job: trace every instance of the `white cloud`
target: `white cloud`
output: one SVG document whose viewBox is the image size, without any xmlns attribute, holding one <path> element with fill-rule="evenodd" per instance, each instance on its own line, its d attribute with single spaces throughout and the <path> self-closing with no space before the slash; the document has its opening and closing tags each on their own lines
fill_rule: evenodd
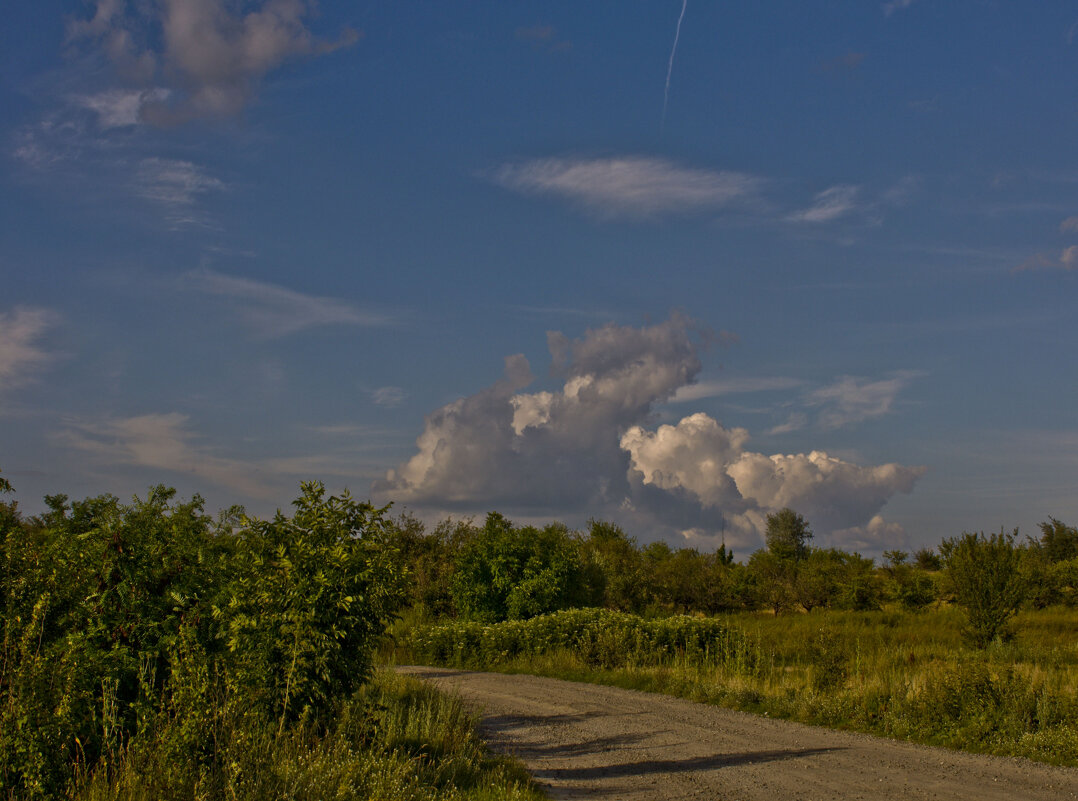
<svg viewBox="0 0 1078 801">
<path fill-rule="evenodd" d="M 534 379 L 523 355 L 507 358 L 505 378 L 486 389 L 442 407 L 428 416 L 414 456 L 373 487 L 380 496 L 416 507 L 476 513 L 493 508 L 530 514 L 585 514 L 610 517 L 648 535 L 685 531 L 718 533 L 724 527 L 731 543 L 746 549 L 759 542 L 767 513 L 789 504 L 809 517 L 821 533 L 866 525 L 896 492 L 909 492 L 923 470 L 896 464 L 863 467 L 819 452 L 769 456 L 744 449 L 750 434 L 742 428 L 727 429 L 702 412 L 650 431 L 653 408 L 690 384 L 701 369 L 687 319 L 676 318 L 641 329 L 608 325 L 572 342 L 557 332 L 548 335 L 551 355 L 564 380 L 558 391 L 522 392 Z"/>
<path fill-rule="evenodd" d="M 317 39 L 305 25 L 315 6 L 306 0 L 266 0 L 244 11 L 226 0 L 163 0 L 159 3 L 126 5 L 118 0 L 98 0 L 93 18 L 69 23 L 69 40 L 93 39 L 126 79 L 147 82 L 159 81 L 171 94 L 142 99 L 137 108 L 137 119 L 157 124 L 174 124 L 194 117 L 234 115 L 250 101 L 264 77 L 290 59 L 324 53 L 355 42 L 359 35 L 348 28 L 337 43 Z"/>
<path fill-rule="evenodd" d="M 612 325 L 589 331 L 582 340 L 571 341 L 555 332 L 548 336 L 551 351 L 563 371 L 564 385 L 556 392 L 521 393 L 533 379 L 529 364 L 522 354 L 506 358 L 505 378 L 486 389 L 438 409 L 427 417 L 424 431 L 417 440 L 418 452 L 375 487 L 384 496 L 416 505 L 479 508 L 488 503 L 575 511 L 621 501 L 627 492 L 627 457 L 618 444 L 622 431 L 648 416 L 654 404 L 670 398 L 678 387 L 688 383 L 700 367 L 690 336 L 690 322 L 677 316 L 664 323 L 639 329 Z"/>
<path fill-rule="evenodd" d="M 832 221 L 848 214 L 858 208 L 856 201 L 860 191 L 860 187 L 851 185 L 836 185 L 818 193 L 814 198 L 813 204 L 807 208 L 789 215 L 787 219 L 797 222 L 819 223 Z"/>
<path fill-rule="evenodd" d="M 575 202 L 603 217 L 642 217 L 723 207 L 752 197 L 763 182 L 757 177 L 743 173 L 683 167 L 664 159 L 638 156 L 607 158 L 550 158 L 504 165 L 492 174 L 495 182 L 507 188 L 527 194 L 552 195 Z"/>
<path fill-rule="evenodd" d="M 193 288 L 206 294 L 233 300 L 236 306 L 235 312 L 243 323 L 258 337 L 271 338 L 287 335 L 312 327 L 328 325 L 354 325 L 368 327 L 392 325 L 393 320 L 389 315 L 364 311 L 337 299 L 308 295 L 276 285 L 249 279 L 230 276 L 207 270 L 187 274 L 186 280 Z"/>
<path fill-rule="evenodd" d="M 28 383 L 38 371 L 54 358 L 54 354 L 44 349 L 41 344 L 41 340 L 46 332 L 58 322 L 59 316 L 53 311 L 36 307 L 18 306 L 9 312 L 0 312 L 0 392 Z"/>
<path fill-rule="evenodd" d="M 790 455 L 766 455 L 743 450 L 749 434 L 743 429 L 726 429 L 706 414 L 699 413 L 681 420 L 676 426 L 665 425 L 652 432 L 638 426 L 627 431 L 620 443 L 631 455 L 631 468 L 639 474 L 643 483 L 667 491 L 684 490 L 703 507 L 726 511 L 761 522 L 768 512 L 789 506 L 804 514 L 823 532 L 862 524 L 871 519 L 896 492 L 909 492 L 924 469 L 892 464 L 864 467 L 829 456 L 821 451 Z"/>
<path fill-rule="evenodd" d="M 818 418 L 819 425 L 826 429 L 839 428 L 888 414 L 891 410 L 897 396 L 919 373 L 906 371 L 895 374 L 889 379 L 872 381 L 868 379 L 846 376 L 829 386 L 816 390 L 809 394 L 807 402 L 810 406 L 821 407 Z"/>
<path fill-rule="evenodd" d="M 1072 216 L 1061 221 L 1059 228 L 1060 232 L 1078 232 L 1078 216 Z"/>
</svg>

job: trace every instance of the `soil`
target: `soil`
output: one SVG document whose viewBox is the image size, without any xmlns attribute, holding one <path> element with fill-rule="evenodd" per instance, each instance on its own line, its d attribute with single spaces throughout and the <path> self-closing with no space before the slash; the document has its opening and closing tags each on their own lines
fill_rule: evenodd
<svg viewBox="0 0 1078 801">
<path fill-rule="evenodd" d="M 427 680 L 459 696 L 482 716 L 481 733 L 493 749 L 519 758 L 552 799 L 691 799 L 802 801 L 832 799 L 978 801 L 1060 801 L 1078 798 L 1078 769 L 1054 767 L 1021 759 L 977 755 L 771 719 L 661 695 L 538 677 L 419 667 L 399 667 L 402 672 Z"/>
</svg>

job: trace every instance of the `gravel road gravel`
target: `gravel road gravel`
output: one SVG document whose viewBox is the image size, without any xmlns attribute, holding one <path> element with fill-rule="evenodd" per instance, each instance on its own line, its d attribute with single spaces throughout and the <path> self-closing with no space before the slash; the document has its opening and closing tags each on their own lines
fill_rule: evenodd
<svg viewBox="0 0 1078 801">
<path fill-rule="evenodd" d="M 419 667 L 401 667 L 397 669 L 459 695 L 482 715 L 482 732 L 492 748 L 518 757 L 553 799 L 599 798 L 659 801 L 687 799 L 765 799 L 769 801 L 933 799 L 944 801 L 1060 801 L 1078 798 L 1078 769 L 1053 767 L 1024 760 L 969 754 L 776 720 L 660 695 L 538 677 Z"/>
</svg>

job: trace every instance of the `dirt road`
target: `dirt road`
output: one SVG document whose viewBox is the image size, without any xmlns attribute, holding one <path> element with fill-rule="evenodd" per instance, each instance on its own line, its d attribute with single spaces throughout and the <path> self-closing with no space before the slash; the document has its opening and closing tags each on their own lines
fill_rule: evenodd
<svg viewBox="0 0 1078 801">
<path fill-rule="evenodd" d="M 659 695 L 536 677 L 417 667 L 397 668 L 457 694 L 483 714 L 482 732 L 494 749 L 516 755 L 555 799 L 599 798 L 658 801 L 689 799 L 766 799 L 770 801 L 802 801 L 829 799 L 979 801 L 1059 801 L 1078 798 L 1078 769 L 1062 769 L 1021 760 L 968 754 L 774 720 Z"/>
</svg>

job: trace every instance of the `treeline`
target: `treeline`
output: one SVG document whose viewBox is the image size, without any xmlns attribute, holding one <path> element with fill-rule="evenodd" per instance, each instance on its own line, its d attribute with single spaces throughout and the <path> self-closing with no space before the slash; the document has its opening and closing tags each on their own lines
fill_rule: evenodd
<svg viewBox="0 0 1078 801">
<path fill-rule="evenodd" d="M 713 552 L 671 547 L 662 541 L 642 545 L 615 524 L 594 520 L 582 531 L 573 531 L 558 522 L 543 527 L 517 526 L 500 514 L 491 512 L 481 526 L 466 520 L 444 520 L 429 532 L 416 517 L 404 513 L 395 519 L 394 541 L 409 572 L 408 599 L 420 616 L 465 618 L 486 622 L 521 619 L 572 607 L 599 607 L 651 616 L 681 612 L 713 613 L 742 610 L 809 611 L 818 608 L 870 610 L 891 602 L 913 611 L 941 601 L 977 606 L 976 593 L 992 595 L 979 605 L 1001 604 L 1009 610 L 1004 619 L 1024 602 L 1038 608 L 1056 604 L 1078 605 L 1078 530 L 1052 518 L 1041 525 L 1041 537 L 1019 541 L 1017 531 L 992 535 L 966 534 L 942 541 L 937 549 L 923 548 L 912 554 L 896 550 L 886 551 L 884 563 L 838 549 L 813 547 L 809 523 L 793 510 L 784 509 L 767 517 L 766 546 L 739 563 L 724 546 Z"/>
</svg>

